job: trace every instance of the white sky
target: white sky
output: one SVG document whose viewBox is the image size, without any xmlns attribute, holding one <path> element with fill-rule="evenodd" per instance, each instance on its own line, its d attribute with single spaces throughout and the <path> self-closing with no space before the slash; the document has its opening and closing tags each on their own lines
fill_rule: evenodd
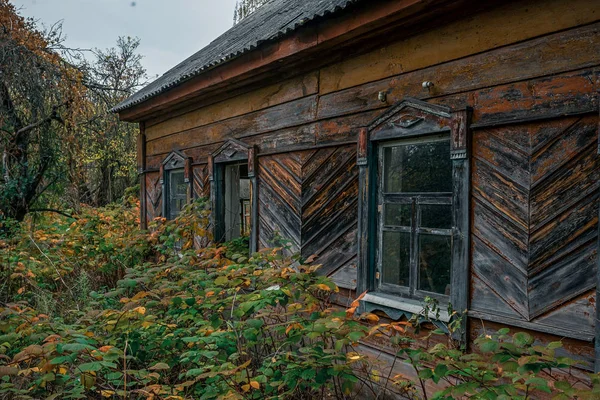
<svg viewBox="0 0 600 400">
<path fill-rule="evenodd" d="M 63 19 L 63 31 L 67 38 L 67 46 L 75 48 L 102 48 L 115 47 L 116 39 L 120 36 L 140 37 L 141 41 L 139 51 L 144 57 L 143 64 L 152 80 L 199 50 L 233 25 L 233 12 L 236 0 L 135 0 L 135 6 L 132 5 L 133 0 L 11 0 L 23 16 L 35 18 L 41 24 L 48 26 Z"/>
</svg>

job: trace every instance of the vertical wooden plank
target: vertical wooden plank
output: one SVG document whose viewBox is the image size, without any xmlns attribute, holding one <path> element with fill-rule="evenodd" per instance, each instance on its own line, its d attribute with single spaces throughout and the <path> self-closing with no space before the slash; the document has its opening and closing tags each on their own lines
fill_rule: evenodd
<svg viewBox="0 0 600 400">
<path fill-rule="evenodd" d="M 191 156 L 185 159 L 184 170 L 184 181 L 187 185 L 187 199 L 186 201 L 189 205 L 193 200 L 193 177 L 192 160 Z"/>
<path fill-rule="evenodd" d="M 600 306 L 597 304 L 600 299 L 600 257 L 597 257 L 596 287 L 596 300 L 595 304 L 596 310 L 595 317 L 596 315 L 595 324 L 595 339 L 594 344 L 595 356 L 594 369 L 595 373 L 600 373 Z M 598 131 L 598 153 L 600 156 L 600 106 L 599 108 Z M 598 249 L 600 249 L 600 225 L 599 223 L 598 232 Z M 598 96 L 600 98 L 600 90 Z M 599 211 L 599 219 L 600 217 L 600 209 Z"/>
<path fill-rule="evenodd" d="M 368 239 L 369 233 L 369 168 L 368 161 L 369 137 L 367 128 L 361 128 L 359 134 L 357 157 L 357 163 L 359 170 L 359 192 L 358 215 L 358 253 L 357 258 L 358 266 L 357 292 L 362 293 L 368 290 L 370 286 L 369 279 L 369 243 Z"/>
<path fill-rule="evenodd" d="M 470 226 L 469 219 L 470 183 L 469 136 L 470 108 L 453 113 L 452 121 L 451 156 L 453 163 L 453 223 L 454 227 L 452 257 L 452 282 L 451 303 L 453 307 L 459 314 L 465 313 L 461 321 L 460 331 L 456 332 L 454 339 L 460 342 L 461 346 L 467 348 L 467 333 L 468 329 L 466 312 L 468 308 L 469 288 L 469 271 L 470 267 L 469 258 L 469 248 L 470 244 L 469 233 Z"/>
<path fill-rule="evenodd" d="M 248 173 L 251 185 L 251 223 L 250 246 L 250 254 L 255 254 L 258 250 L 258 228 L 259 224 L 258 217 L 258 183 L 256 174 L 257 168 L 257 155 L 256 157 L 257 149 L 255 146 L 249 148 L 248 153 Z"/>
<path fill-rule="evenodd" d="M 147 201 L 146 170 L 146 146 L 145 123 L 140 121 L 139 128 L 140 132 L 139 132 L 137 145 L 138 167 L 138 176 L 140 180 L 140 228 L 144 230 L 147 229 L 148 224 L 147 217 Z"/>
<path fill-rule="evenodd" d="M 165 185 L 164 164 L 161 164 L 159 171 L 159 184 L 161 188 L 162 203 L 161 214 L 162 217 L 166 217 L 167 213 L 167 201 L 168 203 L 167 192 Z"/>
<path fill-rule="evenodd" d="M 212 155 L 208 157 L 208 171 L 210 190 L 210 202 L 211 208 L 210 219 L 210 223 L 212 228 L 213 240 L 216 241 L 218 240 L 218 235 L 216 219 L 217 215 L 217 191 L 215 179 L 215 171 L 214 158 Z"/>
</svg>

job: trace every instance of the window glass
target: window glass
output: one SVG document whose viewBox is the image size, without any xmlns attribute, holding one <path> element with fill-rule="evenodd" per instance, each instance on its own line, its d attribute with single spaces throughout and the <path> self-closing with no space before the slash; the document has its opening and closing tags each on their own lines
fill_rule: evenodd
<svg viewBox="0 0 600 400">
<path fill-rule="evenodd" d="M 410 233 L 392 232 L 387 231 L 383 233 L 382 241 L 383 240 L 382 246 L 383 262 L 382 281 L 385 283 L 402 286 L 409 286 L 410 272 Z"/>
<path fill-rule="evenodd" d="M 451 263 L 451 237 L 438 235 L 421 234 L 419 238 L 419 290 L 446 295 L 450 295 Z"/>
<path fill-rule="evenodd" d="M 185 182 L 183 170 L 174 170 L 168 172 L 169 194 L 169 202 L 168 207 L 169 215 L 169 219 L 175 219 L 179 215 L 186 204 L 187 200 L 187 185 Z"/>
<path fill-rule="evenodd" d="M 430 205 L 424 204 L 420 205 L 421 215 L 421 221 L 420 226 L 427 228 L 450 229 L 452 228 L 452 205 Z"/>
<path fill-rule="evenodd" d="M 449 156 L 450 152 L 450 144 L 449 140 L 418 143 L 399 144 L 385 148 L 383 157 L 384 173 L 384 192 L 388 193 L 447 192 L 452 192 L 452 164 Z"/>
<path fill-rule="evenodd" d="M 382 145 L 379 152 L 381 167 L 379 181 L 380 186 L 378 203 L 383 207 L 379 216 L 379 237 L 382 241 L 378 258 L 381 284 L 403 287 L 402 291 L 416 297 L 423 298 L 425 292 L 446 296 L 450 294 L 450 280 L 452 257 L 452 164 L 449 140 L 438 136 L 428 141 L 407 141 Z M 383 290 L 391 289 L 388 285 Z"/>
<path fill-rule="evenodd" d="M 385 213 L 384 224 L 387 226 L 401 226 L 410 227 L 412 218 L 412 204 L 385 204 Z"/>
</svg>

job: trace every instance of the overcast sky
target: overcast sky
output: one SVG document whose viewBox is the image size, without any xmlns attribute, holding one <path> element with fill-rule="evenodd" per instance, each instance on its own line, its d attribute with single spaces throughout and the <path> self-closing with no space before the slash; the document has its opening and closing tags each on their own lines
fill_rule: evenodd
<svg viewBox="0 0 600 400">
<path fill-rule="evenodd" d="M 140 37 L 141 41 L 140 52 L 145 57 L 143 61 L 150 77 L 162 74 L 203 47 L 233 25 L 233 12 L 236 0 L 135 0 L 135 7 L 132 0 L 10 0 L 14 5 L 21 8 L 21 15 L 38 19 L 40 23 L 50 25 L 63 19 L 63 31 L 67 37 L 67 45 L 76 48 L 103 48 L 113 47 L 118 36 Z"/>
</svg>

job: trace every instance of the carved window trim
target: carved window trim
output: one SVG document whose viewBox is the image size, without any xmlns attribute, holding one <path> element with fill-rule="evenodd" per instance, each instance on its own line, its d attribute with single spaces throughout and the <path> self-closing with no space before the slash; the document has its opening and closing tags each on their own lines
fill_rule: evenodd
<svg viewBox="0 0 600 400">
<path fill-rule="evenodd" d="M 171 197 L 170 192 L 169 176 L 173 171 L 182 170 L 184 174 L 184 181 L 187 185 L 186 204 L 191 203 L 193 191 L 191 175 L 192 171 L 192 158 L 186 156 L 182 153 L 178 151 L 173 151 L 162 161 L 160 168 L 160 182 L 162 189 L 162 214 L 164 218 L 169 219 L 170 217 L 170 201 Z"/>
<path fill-rule="evenodd" d="M 406 298 L 379 292 L 375 271 L 376 267 L 376 247 L 379 240 L 378 236 L 377 189 L 379 184 L 377 179 L 378 159 L 378 144 L 405 139 L 412 139 L 439 134 L 447 134 L 450 138 L 450 157 L 453 167 L 453 182 L 452 266 L 450 302 L 455 310 L 462 312 L 467 310 L 469 291 L 469 223 L 470 167 L 469 153 L 470 139 L 469 125 L 470 121 L 470 109 L 454 110 L 447 107 L 432 104 L 416 99 L 406 98 L 360 131 L 358 145 L 359 189 L 358 240 L 358 293 L 368 292 L 361 303 L 362 311 L 383 311 L 393 318 L 399 318 L 407 313 L 414 313 L 417 308 L 421 308 L 418 300 Z M 466 342 L 466 324 L 457 339 Z M 439 318 L 443 321 L 450 320 L 451 316 L 442 314 Z"/>
<path fill-rule="evenodd" d="M 211 203 L 211 224 L 213 228 L 213 236 L 215 239 L 223 237 L 222 228 L 217 215 L 224 206 L 224 201 L 221 197 L 222 190 L 219 186 L 219 174 L 223 173 L 224 165 L 236 162 L 248 161 L 248 176 L 250 180 L 251 191 L 250 206 L 251 210 L 250 225 L 250 241 L 249 246 L 250 254 L 255 253 L 258 249 L 258 185 L 256 173 L 257 169 L 257 150 L 255 146 L 251 146 L 245 143 L 235 139 L 229 139 L 217 150 L 209 156 L 208 169 L 210 183 Z"/>
</svg>

